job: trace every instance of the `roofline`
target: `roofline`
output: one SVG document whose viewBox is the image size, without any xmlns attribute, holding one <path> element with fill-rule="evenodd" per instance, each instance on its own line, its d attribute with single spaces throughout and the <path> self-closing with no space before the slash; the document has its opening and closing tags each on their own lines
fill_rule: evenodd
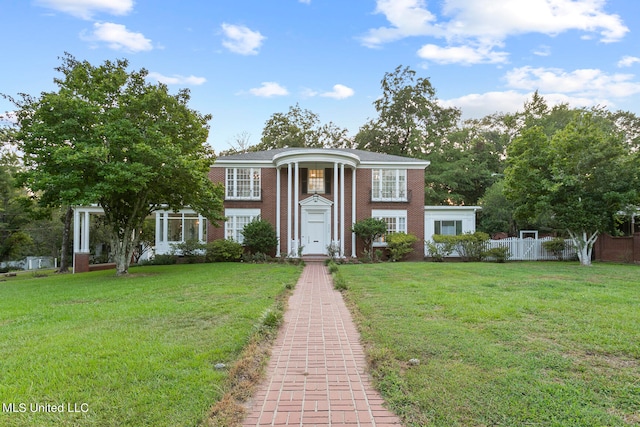
<svg viewBox="0 0 640 427">
<path fill-rule="evenodd" d="M 423 210 L 449 210 L 453 211 L 472 210 L 475 212 L 483 209 L 481 206 L 469 206 L 461 205 L 463 206 L 442 205 L 425 205 Z"/>
</svg>

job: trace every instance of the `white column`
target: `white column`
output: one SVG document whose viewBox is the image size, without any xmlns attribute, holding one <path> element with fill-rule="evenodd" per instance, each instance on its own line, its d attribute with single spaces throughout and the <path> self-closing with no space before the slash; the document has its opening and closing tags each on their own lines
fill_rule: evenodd
<svg viewBox="0 0 640 427">
<path fill-rule="evenodd" d="M 352 227 L 356 221 L 356 169 L 354 166 L 352 169 Z M 352 231 L 352 250 L 351 257 L 356 259 L 356 235 Z"/>
<path fill-rule="evenodd" d="M 292 193 L 292 166 L 290 162 L 288 165 L 287 188 L 287 242 L 287 251 L 289 256 L 293 256 L 291 244 L 293 240 L 292 235 L 292 211 L 291 207 Z"/>
<path fill-rule="evenodd" d="M 298 249 L 300 244 L 300 238 L 299 234 L 300 230 L 299 223 L 300 223 L 299 194 L 299 163 L 295 161 L 294 191 L 294 207 L 295 211 L 294 222 L 295 231 L 294 229 L 295 240 L 294 247 L 295 253 L 293 254 L 297 257 L 298 253 Z"/>
<path fill-rule="evenodd" d="M 338 170 L 338 163 L 334 161 L 334 170 L 333 174 L 334 178 L 334 200 L 333 211 L 334 215 L 333 222 L 333 239 L 332 244 L 337 244 L 338 237 L 338 205 L 340 201 L 339 189 L 338 184 L 339 179 Z"/>
<path fill-rule="evenodd" d="M 89 253 L 90 226 L 90 212 L 85 210 L 84 215 L 83 229 L 82 246 L 81 251 L 87 253 Z"/>
<path fill-rule="evenodd" d="M 80 252 L 80 238 L 81 234 L 80 213 L 78 209 L 79 208 L 74 208 L 74 248 L 73 252 L 75 253 Z"/>
<path fill-rule="evenodd" d="M 344 177 L 345 173 L 344 166 L 343 162 L 340 166 L 340 192 L 342 196 L 342 202 L 340 205 L 340 257 L 345 257 L 344 252 L 345 226 L 345 179 Z"/>
<path fill-rule="evenodd" d="M 281 169 L 279 166 L 276 170 L 276 226 L 277 242 L 277 246 L 276 257 L 279 257 L 281 252 L 281 235 L 280 230 L 281 230 L 280 226 L 281 220 L 281 192 L 280 183 L 281 179 L 280 175 Z"/>
</svg>

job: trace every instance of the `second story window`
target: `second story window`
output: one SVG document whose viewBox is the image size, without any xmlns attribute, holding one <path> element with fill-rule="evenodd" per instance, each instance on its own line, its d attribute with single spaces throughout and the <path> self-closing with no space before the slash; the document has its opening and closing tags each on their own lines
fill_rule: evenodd
<svg viewBox="0 0 640 427">
<path fill-rule="evenodd" d="M 406 169 L 372 169 L 372 201 L 407 201 L 407 190 Z"/>
<path fill-rule="evenodd" d="M 259 200 L 261 197 L 261 192 L 260 188 L 261 182 L 261 168 L 226 168 L 226 199 L 249 200 Z"/>
</svg>

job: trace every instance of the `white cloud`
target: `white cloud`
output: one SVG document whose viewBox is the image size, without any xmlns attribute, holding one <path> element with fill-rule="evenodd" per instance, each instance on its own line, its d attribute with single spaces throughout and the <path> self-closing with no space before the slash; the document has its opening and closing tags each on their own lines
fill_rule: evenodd
<svg viewBox="0 0 640 427">
<path fill-rule="evenodd" d="M 103 12 L 114 15 L 125 15 L 132 11 L 133 7 L 133 0 L 37 0 L 37 3 L 45 7 L 63 12 L 82 19 L 91 19 L 95 13 Z"/>
<path fill-rule="evenodd" d="M 175 75 L 171 76 L 165 76 L 159 73 L 155 72 L 149 72 L 148 76 L 153 79 L 161 83 L 169 85 L 195 85 L 195 86 L 204 84 L 206 82 L 206 78 L 202 77 L 190 76 Z"/>
<path fill-rule="evenodd" d="M 321 93 L 319 96 L 332 98 L 337 99 L 343 99 L 351 97 L 355 93 L 353 89 L 341 84 L 337 84 L 333 86 L 333 90 L 328 92 Z"/>
<path fill-rule="evenodd" d="M 510 90 L 501 92 L 498 91 L 479 94 L 469 94 L 461 97 L 444 100 L 439 101 L 442 106 L 449 107 L 456 107 L 461 109 L 463 119 L 476 118 L 481 118 L 494 113 L 513 113 L 523 110 L 525 102 L 531 99 L 533 92 L 521 92 Z M 607 99 L 573 96 L 557 93 L 540 93 L 549 106 L 563 104 L 567 104 L 574 108 L 587 107 L 599 105 L 613 107 L 613 103 Z"/>
<path fill-rule="evenodd" d="M 222 28 L 225 38 L 222 43 L 224 47 L 235 53 L 243 55 L 254 55 L 258 53 L 258 49 L 260 48 L 265 37 L 260 32 L 251 30 L 245 26 L 223 23 Z"/>
<path fill-rule="evenodd" d="M 289 94 L 288 90 L 284 87 L 275 82 L 263 82 L 261 87 L 257 88 L 253 88 L 249 90 L 250 94 L 260 97 L 264 97 L 285 96 Z"/>
<path fill-rule="evenodd" d="M 392 27 L 383 27 L 370 30 L 367 35 L 361 38 L 364 45 L 370 47 L 376 47 L 384 43 L 411 36 L 417 36 L 436 35 L 440 31 L 433 26 L 437 18 L 431 12 L 426 9 L 424 0 L 378 0 L 375 13 L 383 14 L 392 25 Z"/>
<path fill-rule="evenodd" d="M 636 63 L 640 63 L 640 59 L 639 57 L 629 56 L 624 56 L 617 64 L 618 67 L 629 67 L 635 64 Z"/>
<path fill-rule="evenodd" d="M 515 89 L 536 90 L 553 93 L 568 93 L 583 97 L 596 98 L 606 98 L 610 97 L 623 98 L 640 93 L 640 82 L 633 81 L 635 75 L 627 74 L 608 74 L 598 69 L 580 69 L 568 72 L 561 69 L 525 66 L 511 70 L 505 76 L 508 86 Z"/>
<path fill-rule="evenodd" d="M 532 52 L 534 55 L 541 56 L 545 57 L 550 55 L 551 53 L 551 47 L 547 45 L 541 45 Z"/>
<path fill-rule="evenodd" d="M 81 34 L 82 38 L 88 41 L 106 42 L 108 47 L 115 50 L 124 50 L 130 52 L 148 51 L 153 49 L 151 40 L 146 38 L 143 34 L 130 31 L 123 25 L 113 23 L 106 22 L 102 23 L 94 23 L 94 32 L 89 36 Z"/>
<path fill-rule="evenodd" d="M 377 0 L 376 13 L 384 15 L 390 25 L 369 30 L 360 40 L 365 46 L 374 47 L 407 37 L 432 37 L 441 39 L 449 46 L 439 47 L 434 44 L 425 45 L 419 52 L 420 56 L 440 61 L 469 63 L 486 62 L 504 62 L 507 55 L 503 52 L 492 52 L 493 47 L 502 46 L 506 38 L 520 34 L 537 33 L 552 36 L 571 30 L 585 31 L 589 37 L 598 33 L 602 42 L 613 42 L 621 40 L 629 30 L 618 15 L 604 12 L 605 0 L 443 0 L 439 17 L 428 9 L 426 0 Z M 471 54 L 474 59 L 470 61 L 463 53 Z"/>
<path fill-rule="evenodd" d="M 426 44 L 418 52 L 419 57 L 441 64 L 445 64 L 458 63 L 463 65 L 467 65 L 483 63 L 502 63 L 507 62 L 508 53 L 504 52 L 499 52 L 493 51 L 491 46 L 481 46 L 477 48 L 470 46 L 460 46 L 442 47 L 432 44 Z"/>
</svg>

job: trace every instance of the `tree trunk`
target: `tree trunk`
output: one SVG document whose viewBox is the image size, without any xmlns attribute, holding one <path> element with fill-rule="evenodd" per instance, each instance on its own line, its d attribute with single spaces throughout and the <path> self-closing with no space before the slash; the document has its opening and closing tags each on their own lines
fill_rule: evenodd
<svg viewBox="0 0 640 427">
<path fill-rule="evenodd" d="M 598 235 L 598 231 L 594 232 L 590 237 L 587 232 L 583 230 L 580 234 L 572 232 L 573 231 L 569 230 L 569 234 L 571 238 L 576 249 L 579 260 L 581 265 L 586 266 L 592 266 L 591 259 L 594 244 L 596 240 Z"/>
<path fill-rule="evenodd" d="M 70 264 L 69 256 L 69 252 L 71 239 L 71 226 L 73 215 L 73 210 L 71 206 L 68 206 L 65 214 L 64 221 L 61 250 L 60 265 L 58 273 L 68 273 Z"/>
<path fill-rule="evenodd" d="M 111 232 L 111 245 L 114 252 L 114 261 L 116 265 L 116 275 L 119 276 L 128 274 L 128 270 L 132 259 L 134 249 L 137 244 L 138 236 L 133 235 L 134 230 L 126 228 L 121 233 Z"/>
</svg>

